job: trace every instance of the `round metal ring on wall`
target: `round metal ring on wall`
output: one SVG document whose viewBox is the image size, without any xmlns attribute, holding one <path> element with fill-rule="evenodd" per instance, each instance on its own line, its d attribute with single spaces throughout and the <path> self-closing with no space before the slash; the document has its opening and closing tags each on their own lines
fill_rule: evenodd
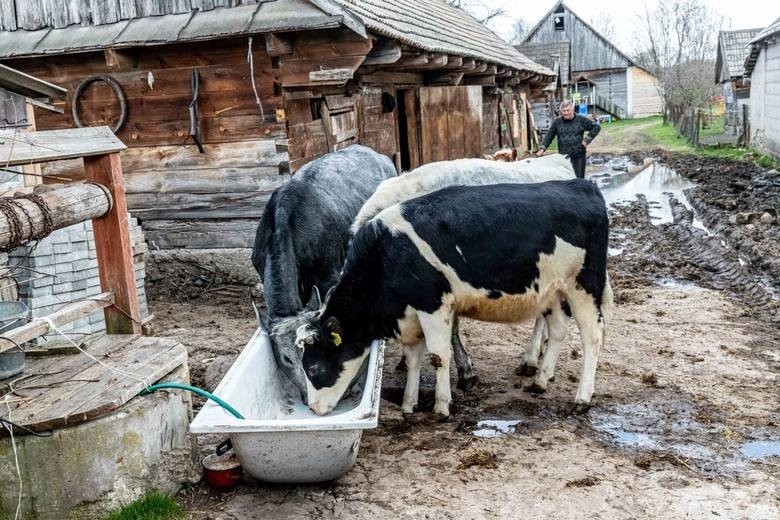
<svg viewBox="0 0 780 520">
<path fill-rule="evenodd" d="M 120 104 L 120 115 L 119 119 L 112 128 L 113 133 L 117 133 L 125 123 L 127 115 L 127 104 L 125 95 L 119 83 L 113 78 L 107 75 L 100 74 L 87 77 L 80 82 L 75 89 L 71 105 L 71 112 L 75 125 L 80 128 L 84 127 L 78 115 L 78 107 L 79 101 L 86 87 L 95 82 L 103 82 L 110 86 L 114 91 Z"/>
</svg>

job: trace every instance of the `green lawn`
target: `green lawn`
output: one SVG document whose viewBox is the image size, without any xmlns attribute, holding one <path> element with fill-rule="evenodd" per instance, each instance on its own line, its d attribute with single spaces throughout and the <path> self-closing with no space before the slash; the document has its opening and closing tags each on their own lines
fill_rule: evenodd
<svg viewBox="0 0 780 520">
<path fill-rule="evenodd" d="M 729 146 L 694 148 L 684 137 L 677 137 L 675 127 L 671 124 L 663 124 L 661 115 L 638 119 L 617 121 L 613 123 L 602 125 L 602 133 L 611 135 L 611 139 L 619 143 L 622 135 L 630 135 L 633 126 L 635 131 L 647 139 L 650 148 L 657 148 L 675 152 L 688 153 L 704 156 L 751 160 L 760 166 L 769 168 L 780 166 L 777 161 L 751 148 L 740 148 Z M 715 117 L 706 135 L 720 135 L 723 130 L 723 119 Z M 700 136 L 704 134 L 705 130 L 700 130 Z"/>
</svg>

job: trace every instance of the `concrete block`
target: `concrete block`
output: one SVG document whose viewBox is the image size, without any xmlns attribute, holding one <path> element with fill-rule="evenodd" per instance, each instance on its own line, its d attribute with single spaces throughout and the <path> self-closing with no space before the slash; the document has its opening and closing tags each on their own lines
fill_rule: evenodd
<svg viewBox="0 0 780 520">
<path fill-rule="evenodd" d="M 86 242 L 88 239 L 88 233 L 84 228 L 79 230 L 72 231 L 69 233 L 70 241 L 73 242 L 79 242 L 81 241 Z"/>
<path fill-rule="evenodd" d="M 80 259 L 74 259 L 72 266 L 74 272 L 78 272 L 89 269 L 98 267 L 96 260 L 89 259 L 88 255 L 86 258 Z M 84 252 L 79 252 L 77 254 L 81 254 Z"/>
<path fill-rule="evenodd" d="M 75 242 L 71 244 L 71 250 L 74 251 L 88 251 L 90 248 L 90 243 L 85 241 L 81 241 L 83 242 Z"/>
<path fill-rule="evenodd" d="M 23 284 L 26 286 L 29 286 L 34 289 L 50 286 L 54 284 L 54 277 L 50 276 L 43 276 L 33 280 L 27 284 Z M 40 276 L 32 272 L 31 276 Z"/>
<path fill-rule="evenodd" d="M 56 294 L 62 294 L 69 293 L 72 289 L 72 282 L 59 282 L 53 285 L 53 292 Z"/>
<path fill-rule="evenodd" d="M 88 280 L 86 279 L 81 279 L 79 280 L 75 280 L 72 282 L 72 286 L 73 290 L 87 289 L 88 285 Z"/>
<path fill-rule="evenodd" d="M 88 250 L 84 249 L 78 249 L 70 253 L 71 257 L 71 261 L 73 262 L 77 261 L 90 260 L 90 254 Z M 98 260 L 94 259 L 95 264 L 97 265 L 97 261 Z"/>
<path fill-rule="evenodd" d="M 30 262 L 32 267 L 37 267 L 51 265 L 57 262 L 57 257 L 53 254 L 46 255 L 38 255 L 30 258 Z"/>
<path fill-rule="evenodd" d="M 54 258 L 60 272 L 68 271 L 72 271 L 72 267 L 71 264 L 73 260 L 73 253 L 69 252 L 70 253 L 55 254 Z"/>
<path fill-rule="evenodd" d="M 72 244 L 68 243 L 61 244 L 54 244 L 53 247 L 54 253 L 67 253 L 71 251 L 71 245 Z"/>
</svg>

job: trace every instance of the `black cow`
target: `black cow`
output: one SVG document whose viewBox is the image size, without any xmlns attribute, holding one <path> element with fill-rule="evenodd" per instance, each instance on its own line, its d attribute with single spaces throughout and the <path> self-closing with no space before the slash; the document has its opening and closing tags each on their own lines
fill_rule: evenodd
<svg viewBox="0 0 780 520">
<path fill-rule="evenodd" d="M 319 308 L 319 292 L 326 292 L 335 285 L 344 262 L 348 243 L 351 238 L 349 227 L 362 205 L 373 193 L 380 182 L 397 174 L 390 159 L 364 146 L 353 145 L 344 149 L 328 154 L 305 165 L 283 186 L 273 192 L 258 225 L 252 256 L 253 265 L 262 278 L 268 314 L 261 314 L 262 327 L 270 334 L 277 363 L 281 369 L 299 389 L 305 398 L 306 387 L 301 365 L 304 344 L 295 341 L 297 328 L 313 317 L 312 310 Z M 303 303 L 309 301 L 305 312 Z"/>
<path fill-rule="evenodd" d="M 449 378 L 451 332 L 456 315 L 485 321 L 518 322 L 545 313 L 549 332 L 549 344 L 533 384 L 544 391 L 551 377 L 568 320 L 561 304 L 565 299 L 582 335 L 584 364 L 574 407 L 581 411 L 589 405 L 593 391 L 597 359 L 613 303 L 607 273 L 608 218 L 604 198 L 592 182 L 578 179 L 531 184 L 501 184 L 488 186 L 447 188 L 387 208 L 362 227 L 352 242 L 343 272 L 321 314 L 297 330 L 297 339 L 304 347 L 303 360 L 310 408 L 319 415 L 333 410 L 359 369 L 372 340 L 397 336 L 404 345 L 408 374 L 402 409 L 411 413 L 418 401 L 420 358 L 425 347 L 434 357 L 437 378 L 435 412 L 448 417 L 451 398 Z"/>
</svg>

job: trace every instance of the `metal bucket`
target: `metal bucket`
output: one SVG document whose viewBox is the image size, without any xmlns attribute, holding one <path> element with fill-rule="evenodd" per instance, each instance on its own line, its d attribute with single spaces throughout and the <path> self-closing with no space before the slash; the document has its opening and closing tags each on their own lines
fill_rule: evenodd
<svg viewBox="0 0 780 520">
<path fill-rule="evenodd" d="M 26 323 L 29 311 L 27 305 L 21 302 L 0 302 L 0 334 L 7 332 Z M 20 373 L 24 370 L 25 364 L 25 359 L 24 352 L 21 347 L 0 353 L 0 379 L 4 379 Z"/>
</svg>

